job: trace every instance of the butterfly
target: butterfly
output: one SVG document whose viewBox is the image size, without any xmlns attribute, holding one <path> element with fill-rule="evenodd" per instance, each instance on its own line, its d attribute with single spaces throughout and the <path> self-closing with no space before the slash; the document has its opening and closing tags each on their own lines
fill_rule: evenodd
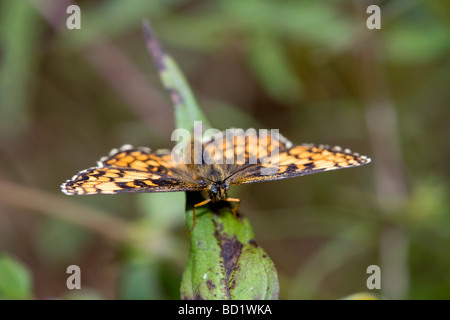
<svg viewBox="0 0 450 320">
<path fill-rule="evenodd" d="M 273 130 L 262 134 L 253 129 L 244 130 L 238 129 L 230 139 L 220 139 L 216 136 L 204 138 L 200 143 L 200 152 L 196 152 L 194 139 L 190 140 L 188 146 L 179 152 L 164 149 L 153 152 L 145 147 L 135 148 L 130 145 L 125 145 L 118 149 L 113 149 L 108 156 L 101 158 L 97 165 L 80 172 L 62 184 L 61 189 L 66 195 L 76 195 L 167 192 L 184 191 L 196 191 L 202 193 L 204 201 L 193 205 L 193 228 L 195 224 L 195 209 L 206 204 L 224 201 L 236 203 L 232 211 L 235 216 L 241 200 L 227 197 L 229 186 L 277 180 L 327 171 L 359 166 L 369 163 L 372 159 L 346 149 L 324 145 L 305 144 L 295 145 L 280 134 L 273 134 Z"/>
</svg>

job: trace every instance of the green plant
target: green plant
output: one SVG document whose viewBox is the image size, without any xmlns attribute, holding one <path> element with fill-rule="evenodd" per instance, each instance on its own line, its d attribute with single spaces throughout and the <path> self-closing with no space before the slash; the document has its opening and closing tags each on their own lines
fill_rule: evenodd
<svg viewBox="0 0 450 320">
<path fill-rule="evenodd" d="M 189 259 L 183 275 L 181 286 L 181 299 L 277 299 L 279 294 L 278 276 L 274 264 L 263 249 L 256 243 L 251 226 L 248 220 L 241 215 L 237 219 L 226 206 L 213 212 L 207 205 L 196 209 L 197 220 L 194 228 L 193 215 L 193 208 L 195 204 L 201 202 L 202 198 L 200 192 L 186 192 L 186 224 L 190 234 L 190 244 Z M 176 127 L 192 131 L 194 122 L 201 121 L 206 128 L 210 125 L 198 105 L 183 75 L 172 58 L 163 50 L 149 24 L 144 23 L 147 46 L 157 66 L 162 82 L 170 94 L 174 105 Z"/>
</svg>

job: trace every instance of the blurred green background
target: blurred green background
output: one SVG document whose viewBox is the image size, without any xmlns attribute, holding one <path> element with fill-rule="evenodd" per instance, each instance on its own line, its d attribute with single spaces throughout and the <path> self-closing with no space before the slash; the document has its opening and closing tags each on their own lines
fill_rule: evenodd
<svg viewBox="0 0 450 320">
<path fill-rule="evenodd" d="M 382 286 L 374 292 L 390 299 L 450 299 L 450 178 L 449 90 L 450 76 L 450 2 L 445 0 L 350 1 L 188 0 L 155 1 L 133 0 L 76 1 L 81 9 L 81 30 L 66 29 L 66 7 L 74 2 L 58 0 L 1 0 L 0 5 L 0 298 L 39 299 L 178 299 L 181 275 L 188 256 L 188 240 L 184 223 L 184 193 L 73 197 L 61 194 L 59 184 L 123 144 L 171 149 L 170 136 L 174 126 L 171 104 L 146 49 L 141 24 L 143 19 L 150 19 L 162 43 L 183 70 L 203 110 L 215 128 L 248 127 L 276 129 L 295 143 L 319 143 L 344 146 L 373 158 L 368 166 L 280 181 L 235 187 L 230 195 L 242 199 L 241 210 L 251 220 L 258 243 L 269 253 L 280 275 L 280 299 L 338 299 L 366 289 L 367 266 L 380 265 Z M 373 3 L 381 6 L 381 30 L 368 30 L 366 8 Z M 66 289 L 67 266 L 80 265 L 82 290 Z"/>
</svg>

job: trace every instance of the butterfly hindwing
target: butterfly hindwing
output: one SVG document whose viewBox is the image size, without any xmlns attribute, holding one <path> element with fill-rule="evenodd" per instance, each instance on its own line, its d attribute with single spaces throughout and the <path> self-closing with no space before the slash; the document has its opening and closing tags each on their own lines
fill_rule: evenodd
<svg viewBox="0 0 450 320">
<path fill-rule="evenodd" d="M 168 176 L 132 169 L 108 167 L 104 168 L 93 167 L 80 172 L 71 179 L 65 182 L 62 186 L 62 191 L 67 194 L 72 195 L 99 194 L 133 193 L 144 192 L 160 192 L 183 191 L 198 191 L 203 189 L 198 185 L 185 183 L 181 180 Z"/>
</svg>

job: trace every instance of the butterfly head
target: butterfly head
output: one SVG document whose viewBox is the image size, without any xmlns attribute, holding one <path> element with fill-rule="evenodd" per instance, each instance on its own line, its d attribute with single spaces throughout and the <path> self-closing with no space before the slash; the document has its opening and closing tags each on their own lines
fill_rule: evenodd
<svg viewBox="0 0 450 320">
<path fill-rule="evenodd" d="M 209 193 L 210 199 L 214 202 L 226 199 L 227 197 L 226 191 L 227 191 L 229 187 L 229 183 L 226 181 L 220 181 L 218 182 L 213 182 L 209 187 Z"/>
</svg>

